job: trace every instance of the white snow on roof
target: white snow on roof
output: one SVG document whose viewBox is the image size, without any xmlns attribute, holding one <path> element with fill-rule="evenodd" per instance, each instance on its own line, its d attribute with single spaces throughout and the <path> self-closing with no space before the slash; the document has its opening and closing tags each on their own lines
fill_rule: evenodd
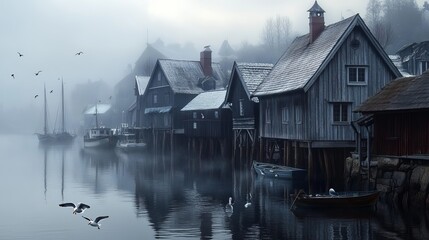
<svg viewBox="0 0 429 240">
<path fill-rule="evenodd" d="M 103 114 L 107 112 L 111 107 L 111 105 L 109 104 L 99 104 L 91 106 L 85 110 L 84 114 L 92 114 L 92 115 L 97 113 L 98 114 Z"/>
<path fill-rule="evenodd" d="M 399 55 L 389 55 L 389 57 L 392 61 L 394 64 L 398 69 L 402 75 L 403 77 L 407 77 L 414 76 L 405 71 L 405 69 L 403 67 L 401 59 Z"/>
<path fill-rule="evenodd" d="M 217 109 L 221 108 L 224 102 L 226 93 L 226 90 L 222 90 L 220 91 L 215 91 L 205 92 L 201 93 L 198 95 L 184 107 L 180 110 L 182 111 L 203 110 L 213 109 Z"/>
<path fill-rule="evenodd" d="M 151 76 L 135 76 L 136 81 L 139 95 L 143 95 L 145 91 L 149 81 L 150 77 Z"/>
</svg>

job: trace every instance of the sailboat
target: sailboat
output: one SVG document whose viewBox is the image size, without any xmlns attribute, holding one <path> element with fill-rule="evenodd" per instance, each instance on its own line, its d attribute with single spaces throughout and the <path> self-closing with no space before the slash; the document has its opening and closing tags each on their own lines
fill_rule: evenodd
<svg viewBox="0 0 429 240">
<path fill-rule="evenodd" d="M 65 124 L 64 103 L 64 89 L 63 80 L 62 83 L 62 94 L 61 103 L 62 103 L 61 107 L 62 113 L 62 124 L 61 131 L 59 132 L 49 133 L 48 131 L 47 116 L 47 104 L 46 91 L 46 87 L 44 84 L 44 128 L 43 133 L 35 133 L 38 137 L 40 143 L 45 144 L 57 144 L 68 143 L 72 142 L 75 137 L 75 135 L 70 133 L 65 130 Z"/>
<path fill-rule="evenodd" d="M 48 133 L 47 114 L 47 108 L 46 91 L 46 87 L 44 83 L 44 126 L 43 133 L 36 133 L 40 143 L 44 144 L 51 143 L 54 141 L 54 137 L 53 135 Z"/>
<path fill-rule="evenodd" d="M 64 97 L 64 88 L 63 79 L 62 81 L 62 89 L 61 94 L 62 98 L 61 99 L 61 108 L 62 120 L 61 131 L 52 134 L 56 143 L 68 143 L 73 141 L 76 136 L 76 135 L 70 133 L 65 130 L 65 124 Z"/>
</svg>

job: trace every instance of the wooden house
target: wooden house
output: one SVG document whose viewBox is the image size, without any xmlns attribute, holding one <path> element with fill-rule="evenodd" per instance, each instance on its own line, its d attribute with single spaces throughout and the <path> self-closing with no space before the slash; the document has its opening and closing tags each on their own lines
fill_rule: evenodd
<svg viewBox="0 0 429 240">
<path fill-rule="evenodd" d="M 139 126 L 144 128 L 151 129 L 154 141 L 155 143 L 159 133 L 172 135 L 174 134 L 183 135 L 184 131 L 184 119 L 180 110 L 201 92 L 218 89 L 223 89 L 225 78 L 223 73 L 218 63 L 212 63 L 210 47 L 206 47 L 200 54 L 200 61 L 177 60 L 165 59 L 159 59 L 154 67 L 144 94 L 139 103 L 140 108 L 144 110 L 140 117 Z"/>
<path fill-rule="evenodd" d="M 422 41 L 424 42 L 410 44 L 403 47 L 397 51 L 397 54 L 400 58 L 405 71 L 413 75 L 419 75 L 429 69 L 429 41 Z"/>
<path fill-rule="evenodd" d="M 240 155 L 243 156 L 243 151 L 246 151 L 246 158 L 250 160 L 253 156 L 258 134 L 259 101 L 257 97 L 253 97 L 253 94 L 257 87 L 268 74 L 271 70 L 274 64 L 264 63 L 240 63 L 234 62 L 226 94 L 226 102 L 231 107 L 232 113 L 233 139 L 234 155 L 239 147 L 240 147 Z"/>
<path fill-rule="evenodd" d="M 369 155 L 393 156 L 406 158 L 429 159 L 429 70 L 418 76 L 398 78 L 387 85 L 378 93 L 368 99 L 355 110 L 361 113 L 366 117 L 366 121 L 361 121 L 361 123 L 372 126 L 373 141 L 371 145 L 371 150 Z"/>
<path fill-rule="evenodd" d="M 254 94 L 260 101 L 259 121 L 261 142 L 261 149 L 266 148 L 265 141 L 270 139 L 271 145 L 270 150 L 279 149 L 285 164 L 309 168 L 309 178 L 316 167 L 325 171 L 326 175 L 338 177 L 337 173 L 343 172 L 343 160 L 354 147 L 355 134 L 350 124 L 354 120 L 358 118 L 358 113 L 352 113 L 352 109 L 377 92 L 391 80 L 401 76 L 399 72 L 358 14 L 333 24 L 325 26 L 324 19 L 324 11 L 316 2 L 309 11 L 309 33 L 295 39 L 264 80 L 258 87 Z"/>
<path fill-rule="evenodd" d="M 225 156 L 229 153 L 228 149 L 231 138 L 232 132 L 231 109 L 227 106 L 225 106 L 225 100 L 226 90 L 220 90 L 218 91 L 211 91 L 200 93 L 181 110 L 184 114 L 184 136 L 187 137 L 189 149 L 191 143 L 197 139 L 201 149 L 202 148 L 209 146 L 208 151 L 203 150 L 199 152 L 210 152 L 211 157 L 217 153 L 215 152 L 220 152 Z M 220 151 L 214 150 L 216 149 L 220 149 Z"/>
</svg>

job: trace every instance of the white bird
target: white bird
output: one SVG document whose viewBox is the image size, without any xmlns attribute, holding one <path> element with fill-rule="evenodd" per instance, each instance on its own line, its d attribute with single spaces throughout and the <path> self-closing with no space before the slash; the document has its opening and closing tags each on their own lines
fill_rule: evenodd
<svg viewBox="0 0 429 240">
<path fill-rule="evenodd" d="M 84 209 L 90 208 L 90 206 L 86 204 L 82 203 L 78 203 L 76 206 L 74 203 L 63 203 L 58 205 L 61 207 L 73 207 L 73 214 L 82 213 L 86 210 Z"/>
<path fill-rule="evenodd" d="M 233 213 L 233 208 L 232 197 L 229 197 L 229 201 L 227 205 L 226 203 L 225 210 L 225 212 L 228 213 Z"/>
<path fill-rule="evenodd" d="M 333 188 L 330 188 L 329 191 L 329 195 L 332 196 L 337 196 L 337 194 Z"/>
<path fill-rule="evenodd" d="M 109 217 L 110 216 L 100 216 L 98 217 L 94 220 L 93 220 L 90 218 L 83 216 L 82 217 L 89 221 L 88 224 L 89 225 L 94 227 L 98 227 L 96 228 L 100 229 L 101 224 L 99 224 L 99 220 L 100 222 L 101 220 Z"/>
<path fill-rule="evenodd" d="M 247 197 L 246 202 L 244 206 L 246 208 L 250 207 L 252 203 L 251 202 L 252 196 L 250 192 Z"/>
</svg>

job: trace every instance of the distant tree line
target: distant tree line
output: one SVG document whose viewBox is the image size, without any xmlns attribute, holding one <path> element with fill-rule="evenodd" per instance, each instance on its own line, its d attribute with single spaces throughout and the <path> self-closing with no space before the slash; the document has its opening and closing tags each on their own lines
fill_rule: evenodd
<svg viewBox="0 0 429 240">
<path fill-rule="evenodd" d="M 429 21 L 428 17 L 429 11 L 429 5 L 427 1 L 422 6 L 418 6 L 415 0 L 369 0 L 367 7 L 367 11 L 365 20 L 374 35 L 385 50 L 390 54 L 395 53 L 403 46 L 415 42 L 429 40 Z"/>
</svg>

